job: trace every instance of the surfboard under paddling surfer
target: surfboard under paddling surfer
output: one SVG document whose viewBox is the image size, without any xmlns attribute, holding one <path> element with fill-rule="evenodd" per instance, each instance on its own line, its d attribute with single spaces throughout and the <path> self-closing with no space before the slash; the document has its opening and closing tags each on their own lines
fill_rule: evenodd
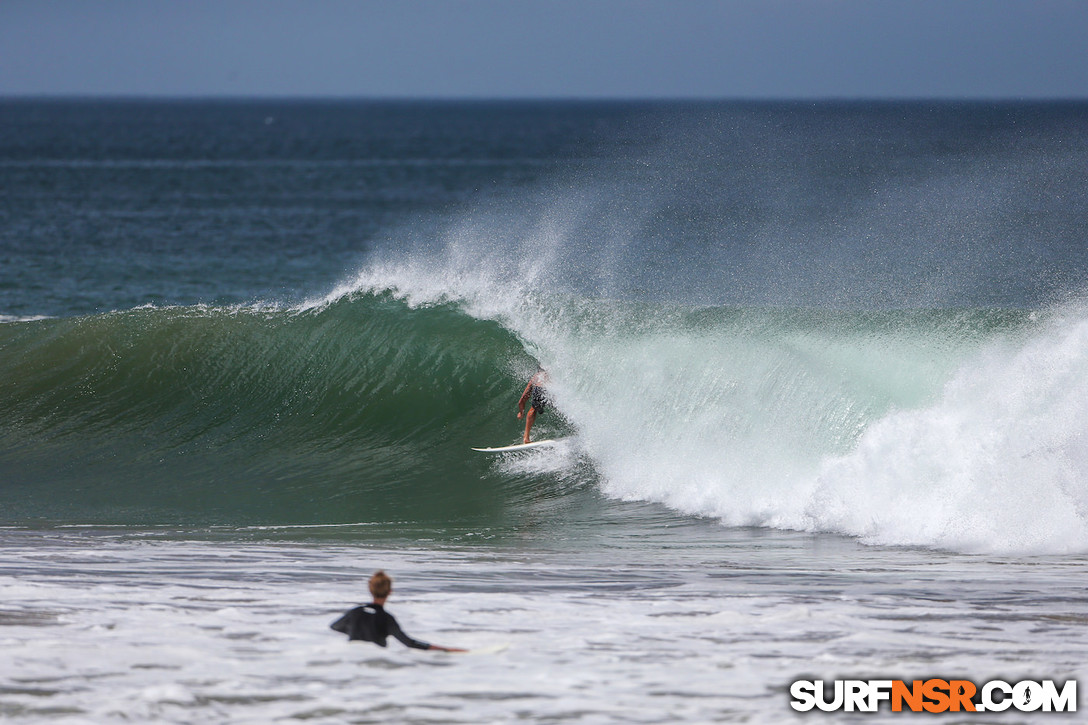
<svg viewBox="0 0 1088 725">
<path fill-rule="evenodd" d="M 543 414 L 550 403 L 544 386 L 548 380 L 547 372 L 542 368 L 538 366 L 537 371 L 529 381 L 519 401 L 517 418 L 521 419 L 524 413 L 526 420 L 523 441 L 524 445 L 530 443 L 530 432 L 534 424 L 537 415 Z M 530 408 L 526 414 L 525 410 L 526 402 L 530 402 Z"/>
</svg>

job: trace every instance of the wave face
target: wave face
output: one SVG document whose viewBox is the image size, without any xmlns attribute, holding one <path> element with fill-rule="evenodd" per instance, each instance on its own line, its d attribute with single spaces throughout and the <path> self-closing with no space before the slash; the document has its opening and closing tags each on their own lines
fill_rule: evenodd
<svg viewBox="0 0 1088 725">
<path fill-rule="evenodd" d="M 495 421 L 495 409 L 512 410 L 513 371 L 530 365 L 514 337 L 494 324 L 474 321 L 450 306 L 414 311 L 386 295 L 371 295 L 312 311 L 271 308 L 146 308 L 81 318 L 0 324 L 0 407 L 5 518 L 129 521 L 329 521 L 456 520 L 460 515 L 481 516 L 494 507 L 495 493 L 479 481 L 484 466 L 465 457 L 467 446 L 513 434 Z"/>
</svg>

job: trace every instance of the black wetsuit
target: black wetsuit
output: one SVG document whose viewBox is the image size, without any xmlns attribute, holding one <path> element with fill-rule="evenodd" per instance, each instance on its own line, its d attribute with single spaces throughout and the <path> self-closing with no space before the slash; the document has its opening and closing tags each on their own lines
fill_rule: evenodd
<svg viewBox="0 0 1088 725">
<path fill-rule="evenodd" d="M 536 385 L 530 386 L 531 406 L 536 412 L 539 415 L 544 413 L 549 402 L 546 392 L 543 387 Z"/>
<path fill-rule="evenodd" d="M 334 630 L 347 634 L 350 640 L 360 640 L 372 642 L 382 647 L 387 647 L 387 637 L 391 635 L 408 647 L 425 650 L 430 648 L 430 644 L 411 638 L 403 632 L 393 616 L 384 610 L 383 605 L 371 604 L 355 607 L 329 626 Z"/>
</svg>

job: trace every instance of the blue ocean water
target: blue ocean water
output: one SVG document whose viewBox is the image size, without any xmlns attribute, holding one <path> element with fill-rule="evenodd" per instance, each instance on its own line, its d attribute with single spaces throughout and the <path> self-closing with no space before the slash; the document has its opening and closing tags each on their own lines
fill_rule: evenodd
<svg viewBox="0 0 1088 725">
<path fill-rule="evenodd" d="M 456 693 L 438 683 L 412 684 L 413 703 L 432 701 L 453 721 L 567 719 L 582 722 L 788 720 L 784 688 L 796 674 L 931 674 L 1077 676 L 1084 660 L 1082 579 L 1088 540 L 1088 308 L 1088 105 L 1081 103 L 688 103 L 0 100 L 0 448 L 0 635 L 12 649 L 0 711 L 23 722 L 65 712 L 73 721 L 305 719 L 334 722 L 365 717 L 367 697 L 343 698 L 343 667 L 365 667 L 383 692 L 403 686 L 398 670 L 443 667 Z M 514 642 L 507 659 L 480 668 L 340 649 L 322 630 L 370 571 L 383 565 L 405 575 L 405 604 L 443 644 Z M 469 449 L 518 440 L 517 398 L 538 363 L 549 369 L 552 406 L 533 434 L 566 438 L 564 445 L 529 455 L 486 457 Z M 405 721 L 425 721 L 434 713 L 418 704 L 385 703 Z M 192 652 L 155 632 L 185 630 Z M 575 670 L 588 689 L 554 675 Z M 108 642 L 118 659 L 95 659 Z M 571 635 L 557 643 L 548 622 Z"/>
</svg>

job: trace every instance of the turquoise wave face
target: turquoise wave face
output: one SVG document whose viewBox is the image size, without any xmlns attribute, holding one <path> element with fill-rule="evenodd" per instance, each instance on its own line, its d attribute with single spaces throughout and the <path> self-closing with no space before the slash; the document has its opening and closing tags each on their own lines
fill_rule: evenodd
<svg viewBox="0 0 1088 725">
<path fill-rule="evenodd" d="M 514 408 L 523 383 L 518 372 L 534 365 L 515 338 L 494 323 L 474 320 L 448 305 L 414 310 L 384 295 L 368 295 L 311 311 L 275 309 L 148 308 L 88 317 L 0 325 L 0 470 L 4 521 L 38 518 L 66 520 L 343 522 L 500 516 L 503 510 L 483 461 L 465 455 L 471 445 L 515 438 Z"/>
</svg>

